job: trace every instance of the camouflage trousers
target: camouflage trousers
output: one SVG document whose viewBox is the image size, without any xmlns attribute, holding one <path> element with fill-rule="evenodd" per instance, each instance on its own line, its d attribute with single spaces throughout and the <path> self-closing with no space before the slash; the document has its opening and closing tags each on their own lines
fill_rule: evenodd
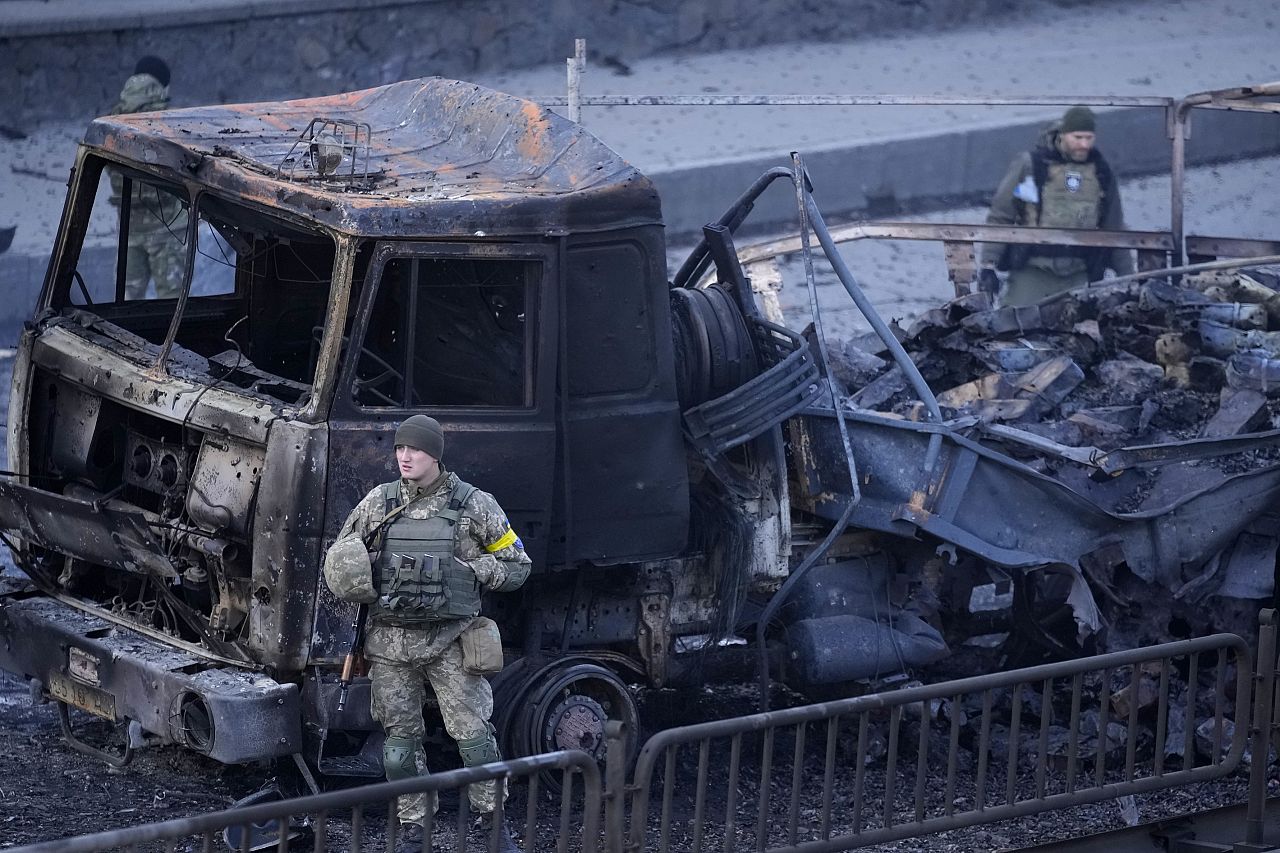
<svg viewBox="0 0 1280 853">
<path fill-rule="evenodd" d="M 438 655 L 425 659 L 406 654 L 404 662 L 391 662 L 380 656 L 370 667 L 372 717 L 383 725 L 387 737 L 407 738 L 420 743 L 425 735 L 425 725 L 422 711 L 428 682 L 434 692 L 448 736 L 458 741 L 477 738 L 489 732 L 489 722 L 493 709 L 493 698 L 490 683 L 484 678 L 463 672 L 461 643 L 454 639 Z M 468 794 L 472 810 L 482 814 L 492 813 L 496 807 L 497 781 L 470 784 Z M 426 814 L 428 794 L 399 798 L 397 811 L 400 823 L 419 823 Z M 416 763 L 420 774 L 428 772 L 420 749 Z M 432 796 L 431 809 L 435 811 L 436 805 Z"/>
<path fill-rule="evenodd" d="M 1034 304 L 1050 296 L 1088 283 L 1088 274 L 1084 271 L 1060 274 L 1035 266 L 1030 265 L 1013 271 L 1009 275 L 1005 290 L 1000 299 L 1001 306 L 1024 306 Z"/>
<path fill-rule="evenodd" d="M 136 230 L 130 233 L 127 250 L 125 281 L 125 295 L 128 300 L 141 300 L 147 297 L 148 286 L 151 280 L 155 280 L 155 299 L 175 298 L 180 294 L 186 263 L 185 245 L 167 230 L 150 231 Z"/>
</svg>

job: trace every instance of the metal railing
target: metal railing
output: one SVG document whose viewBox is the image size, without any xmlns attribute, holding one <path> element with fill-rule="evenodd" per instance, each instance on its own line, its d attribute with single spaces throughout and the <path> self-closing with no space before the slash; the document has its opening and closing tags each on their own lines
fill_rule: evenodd
<svg viewBox="0 0 1280 853">
<path fill-rule="evenodd" d="M 1251 669 L 1249 650 L 1240 636 L 1221 635 L 668 730 L 653 736 L 640 751 L 635 775 L 628 850 L 703 850 L 711 814 L 723 832 L 723 849 L 832 851 L 849 849 L 1219 778 L 1237 769 L 1247 741 Z M 1200 713 L 1196 700 L 1202 673 L 1212 670 L 1214 697 L 1212 712 Z M 1154 717 L 1155 741 L 1142 737 L 1140 723 Z M 1197 738 L 1210 744 L 1209 755 L 1197 757 Z M 813 739 L 824 757 L 818 762 L 809 750 Z M 1166 762 L 1166 750 L 1182 756 Z M 1235 696 L 1228 719 L 1227 695 Z"/>
<path fill-rule="evenodd" d="M 283 852 L 301 835 L 314 835 L 312 849 L 395 850 L 397 843 L 396 798 L 420 793 L 459 792 L 458 818 L 449 825 L 437 824 L 429 810 L 423 822 L 423 850 L 497 851 L 499 823 L 505 819 L 522 840 L 526 850 L 565 853 L 594 853 L 600 847 L 600 821 L 603 786 L 598 763 L 585 752 L 574 750 L 517 759 L 397 781 L 225 810 L 219 812 L 12 848 L 9 853 L 95 853 L 112 850 L 242 850 L 274 849 Z M 522 778 L 529 783 L 523 792 L 523 822 L 507 817 L 502 806 L 475 826 L 469 816 L 465 788 L 471 783 L 495 780 L 504 786 Z M 561 789 L 554 813 L 549 816 L 542 778 L 550 773 Z M 553 835 L 544 828 L 553 822 L 558 827 Z"/>
<path fill-rule="evenodd" d="M 1256 672 L 1245 640 L 1225 634 L 671 729 L 657 733 L 642 747 L 629 783 L 625 727 L 613 721 L 607 725 L 608 756 L 603 769 L 584 751 L 561 752 L 141 826 L 14 848 L 9 853 L 91 853 L 119 849 L 286 849 L 299 833 L 314 834 L 313 849 L 391 850 L 396 846 L 395 797 L 424 792 L 459 791 L 457 819 L 424 819 L 424 850 L 497 851 L 497 823 L 506 818 L 525 850 L 564 853 L 739 850 L 820 853 L 852 849 L 1223 778 L 1240 768 L 1246 749 L 1265 757 L 1276 731 L 1276 613 L 1262 613 Z M 490 779 L 514 786 L 506 809 L 474 826 L 468 817 L 466 785 Z M 1250 761 L 1248 811 L 1240 831 L 1247 843 L 1262 841 L 1268 762 L 1264 757 Z M 550 789 L 543 779 L 549 774 L 561 774 Z"/>
</svg>

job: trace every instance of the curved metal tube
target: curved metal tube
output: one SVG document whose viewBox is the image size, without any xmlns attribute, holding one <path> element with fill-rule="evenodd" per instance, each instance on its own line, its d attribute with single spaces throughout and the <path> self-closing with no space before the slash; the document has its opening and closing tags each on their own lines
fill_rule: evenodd
<svg viewBox="0 0 1280 853">
<path fill-rule="evenodd" d="M 910 357 L 866 296 L 842 257 L 811 194 L 807 194 L 807 205 L 812 226 L 838 278 L 904 373 L 926 407 L 932 419 L 938 422 L 943 420 L 936 398 Z"/>
<path fill-rule="evenodd" d="M 729 208 L 714 224 L 729 227 L 731 232 L 736 230 L 754 206 L 754 201 L 775 180 L 782 177 L 792 178 L 792 171 L 784 167 L 774 167 L 763 173 Z M 698 243 L 672 279 L 674 287 L 684 287 L 697 280 L 710 261 L 710 256 L 708 244 L 704 236 Z"/>
</svg>

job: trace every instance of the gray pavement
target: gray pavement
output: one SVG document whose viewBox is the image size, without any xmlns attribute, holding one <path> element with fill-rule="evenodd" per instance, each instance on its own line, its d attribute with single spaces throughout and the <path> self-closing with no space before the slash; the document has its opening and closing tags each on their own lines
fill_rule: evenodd
<svg viewBox="0 0 1280 853">
<path fill-rule="evenodd" d="M 1177 95 L 1280 78 L 1280 5 L 1253 0 L 1178 0 L 1092 8 L 1042 9 L 1032 21 L 832 44 L 775 46 L 697 56 L 638 60 L 625 68 L 588 67 L 585 94 L 893 94 L 946 96 L 1044 94 Z M 976 199 L 993 188 L 1013 152 L 1027 147 L 1039 125 L 1060 113 L 1060 107 L 587 107 L 585 125 L 657 181 L 671 233 L 687 233 L 714 216 L 767 166 L 785 162 L 788 150 L 801 149 L 817 184 L 820 204 L 829 212 L 864 209 L 872 197 L 906 204 L 943 197 Z M 12 295 L 0 312 L 23 314 L 39 286 L 56 229 L 75 142 L 86 122 L 83 117 L 36 128 L 28 138 L 0 143 L 0 225 L 19 225 L 13 248 L 0 258 L 0 282 Z M 1101 117 L 1102 144 L 1122 176 L 1167 171 L 1167 143 L 1159 110 L 1118 111 Z M 1280 117 L 1231 115 L 1216 122 L 1198 120 L 1188 151 L 1198 161 L 1280 153 Z M 524 96 L 563 95 L 563 64 L 521 71 L 478 75 L 478 82 Z M 756 221 L 786 223 L 791 217 L 791 200 L 780 190 L 763 199 Z M 1131 224 L 1164 228 L 1168 220 L 1131 216 Z"/>
</svg>

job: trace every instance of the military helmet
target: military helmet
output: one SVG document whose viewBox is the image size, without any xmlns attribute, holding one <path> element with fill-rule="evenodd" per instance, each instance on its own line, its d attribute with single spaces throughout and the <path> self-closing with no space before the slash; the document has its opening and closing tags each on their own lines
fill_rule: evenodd
<svg viewBox="0 0 1280 853">
<path fill-rule="evenodd" d="M 331 591 L 340 599 L 360 603 L 372 603 L 377 600 L 377 592 L 374 584 L 373 571 L 368 551 L 360 536 L 351 535 L 337 540 L 327 551 L 323 569 L 325 580 Z"/>
</svg>

